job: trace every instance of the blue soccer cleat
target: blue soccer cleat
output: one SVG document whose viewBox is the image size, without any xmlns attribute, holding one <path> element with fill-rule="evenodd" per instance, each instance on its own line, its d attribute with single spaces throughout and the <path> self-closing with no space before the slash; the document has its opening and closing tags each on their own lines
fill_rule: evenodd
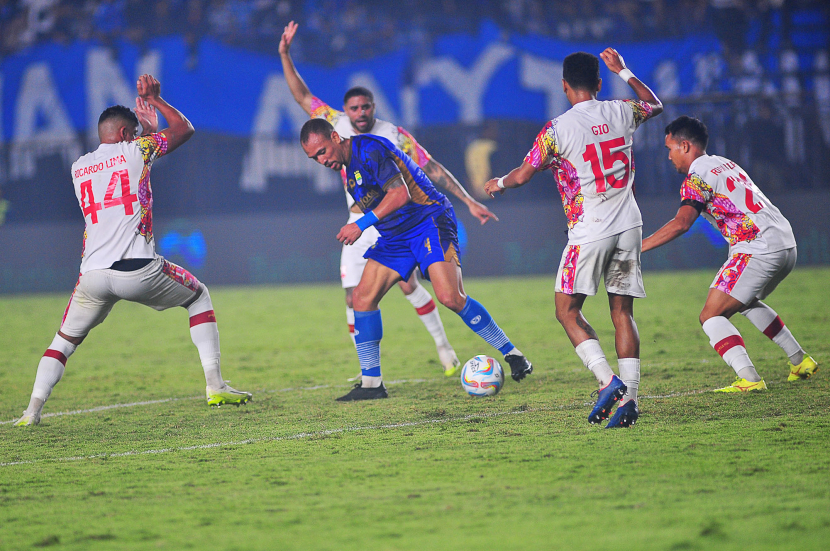
<svg viewBox="0 0 830 551">
<path fill-rule="evenodd" d="M 596 424 L 608 418 L 611 410 L 615 402 L 621 400 L 627 390 L 626 386 L 615 374 L 609 383 L 603 388 L 593 392 L 591 396 L 597 395 L 597 402 L 588 417 L 589 423 Z"/>
<path fill-rule="evenodd" d="M 633 426 L 636 422 L 639 416 L 639 411 L 635 400 L 631 400 L 618 407 L 614 415 L 607 424 L 605 428 L 621 428 Z"/>
</svg>

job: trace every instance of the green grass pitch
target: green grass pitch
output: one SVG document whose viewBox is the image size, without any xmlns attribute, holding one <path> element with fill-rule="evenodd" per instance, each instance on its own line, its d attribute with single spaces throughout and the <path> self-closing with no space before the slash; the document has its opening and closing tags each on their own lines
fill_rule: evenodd
<svg viewBox="0 0 830 551">
<path fill-rule="evenodd" d="M 74 354 L 44 413 L 70 412 L 120 404 L 125 407 L 47 417 L 34 429 L 13 429 L 10 423 L 27 405 L 38 361 L 57 328 L 68 295 L 0 297 L 0 435 L 0 549 L 404 550 L 445 549 L 449 550 L 628 549 L 633 550 L 784 549 L 813 550 L 830 549 L 830 297 L 827 292 L 830 268 L 796 270 L 768 300 L 822 368 L 811 380 L 790 384 L 784 353 L 739 315 L 735 321 L 770 391 L 748 395 L 718 395 L 705 391 L 731 383 L 734 375 L 709 346 L 697 320 L 713 271 L 647 274 L 648 297 L 634 305 L 642 341 L 641 418 L 634 429 L 612 431 L 586 423 L 594 378 L 581 364 L 554 318 L 552 278 L 469 279 L 465 289 L 482 303 L 536 366 L 533 375 L 518 385 L 509 379 L 498 397 L 481 399 L 467 397 L 457 379 L 442 376 L 432 341 L 400 293 L 394 288 L 382 304 L 385 335 L 381 351 L 391 399 L 370 403 L 337 404 L 333 399 L 349 390 L 346 378 L 357 373 L 357 359 L 345 330 L 342 291 L 336 285 L 212 289 L 222 340 L 223 375 L 236 387 L 254 392 L 254 401 L 246 407 L 207 408 L 198 356 L 189 336 L 185 310 L 161 312 L 123 302 Z M 442 307 L 441 316 L 460 358 L 493 352 L 452 313 Z M 614 366 L 613 335 L 604 295 L 589 299 L 585 310 Z"/>
</svg>

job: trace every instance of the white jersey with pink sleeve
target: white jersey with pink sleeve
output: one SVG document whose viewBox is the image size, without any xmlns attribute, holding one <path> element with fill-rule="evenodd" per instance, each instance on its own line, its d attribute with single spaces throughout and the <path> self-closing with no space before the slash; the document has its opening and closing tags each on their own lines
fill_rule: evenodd
<svg viewBox="0 0 830 551">
<path fill-rule="evenodd" d="M 635 100 L 622 100 L 606 101 L 591 100 L 578 103 L 565 113 L 549 122 L 540 132 L 525 161 L 540 171 L 551 168 L 561 196 L 568 226 L 569 244 L 573 245 L 594 242 L 642 225 L 642 218 L 634 197 L 633 135 L 638 126 L 652 116 L 652 107 L 646 102 Z"/>
<path fill-rule="evenodd" d="M 422 170 L 431 159 L 429 153 L 406 130 L 387 121 L 375 118 L 375 122 L 369 134 L 381 136 L 395 144 L 415 162 Z M 313 97 L 311 107 L 311 118 L 324 118 L 330 123 L 341 137 L 350 138 L 357 134 L 352 126 L 348 117 L 344 112 L 334 109 L 317 97 Z M 349 209 L 354 204 L 354 200 L 348 192 L 346 192 L 347 202 Z M 341 172 L 344 177 L 344 191 L 345 189 L 345 169 Z"/>
<path fill-rule="evenodd" d="M 688 174 L 681 187 L 681 204 L 693 206 L 720 232 L 730 245 L 730 254 L 756 254 L 771 253 L 795 247 L 796 243 L 791 226 L 788 221 L 754 183 L 740 166 L 724 157 L 704 155 L 692 161 Z"/>
<path fill-rule="evenodd" d="M 167 139 L 163 134 L 155 133 L 132 141 L 100 145 L 98 149 L 79 158 L 72 166 L 74 190 L 85 219 L 84 247 L 80 274 L 92 270 L 108 268 L 118 260 L 136 258 L 155 258 L 155 250 L 152 229 L 152 192 L 150 184 L 150 171 L 153 161 L 167 152 Z"/>
</svg>

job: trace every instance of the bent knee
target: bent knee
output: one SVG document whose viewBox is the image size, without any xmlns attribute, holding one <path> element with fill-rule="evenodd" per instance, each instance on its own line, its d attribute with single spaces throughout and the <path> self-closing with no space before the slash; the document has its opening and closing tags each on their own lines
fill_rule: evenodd
<svg viewBox="0 0 830 551">
<path fill-rule="evenodd" d="M 467 297 L 455 292 L 440 292 L 435 289 L 436 297 L 440 303 L 449 309 L 457 313 L 463 309 L 466 303 Z"/>
</svg>

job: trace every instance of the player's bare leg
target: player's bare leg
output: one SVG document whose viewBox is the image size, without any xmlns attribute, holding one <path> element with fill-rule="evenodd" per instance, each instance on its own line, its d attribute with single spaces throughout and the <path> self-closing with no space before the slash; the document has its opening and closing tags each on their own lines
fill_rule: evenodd
<svg viewBox="0 0 830 551">
<path fill-rule="evenodd" d="M 637 398 L 640 379 L 640 342 L 638 330 L 633 314 L 634 297 L 609 293 L 608 296 L 611 319 L 615 327 L 615 346 L 618 359 L 618 368 L 620 378 L 626 387 L 626 391 L 621 400 L 617 410 L 609 422 L 606 428 L 626 427 L 633 425 L 639 416 L 639 410 L 637 404 Z"/>
<path fill-rule="evenodd" d="M 337 399 L 339 401 L 350 401 L 383 398 L 387 397 L 386 389 L 382 382 L 380 356 L 380 343 L 383 334 L 381 314 L 379 308 L 379 302 L 401 277 L 398 273 L 370 258 L 367 263 L 359 284 L 351 294 L 355 313 L 355 342 L 361 369 L 361 381 L 347 394 Z"/>
<path fill-rule="evenodd" d="M 443 261 L 431 264 L 428 268 L 429 275 L 437 299 L 445 306 L 459 315 L 462 319 L 474 332 L 504 355 L 505 361 L 510 365 L 512 378 L 517 382 L 532 373 L 533 367 L 521 351 L 514 346 L 502 329 L 498 326 L 484 306 L 469 296 L 464 292 L 461 268 L 453 261 Z"/>
<path fill-rule="evenodd" d="M 732 385 L 716 390 L 720 392 L 743 392 L 767 389 L 765 383 L 758 373 L 749 357 L 741 334 L 729 320 L 731 316 L 745 308 L 744 304 L 724 292 L 710 287 L 706 302 L 699 318 L 702 328 L 709 338 L 712 346 L 735 372 L 737 377 Z"/>
<path fill-rule="evenodd" d="M 398 282 L 398 286 L 415 309 L 419 317 L 434 340 L 438 354 L 446 376 L 453 376 L 458 370 L 461 364 L 447 337 L 439 312 L 432 297 L 425 287 L 419 283 L 416 270 L 408 280 Z"/>
<path fill-rule="evenodd" d="M 774 310 L 760 300 L 756 299 L 739 311 L 756 327 L 756 328 L 781 348 L 788 357 L 790 372 L 788 376 L 788 382 L 806 380 L 818 370 L 818 364 L 814 359 L 805 353 L 788 328 Z"/>
<path fill-rule="evenodd" d="M 20 419 L 15 422 L 14 426 L 27 426 L 39 424 L 43 407 L 55 386 L 62 378 L 67 360 L 86 337 L 71 337 L 59 331 L 39 362 L 35 381 L 29 404 Z"/>
<path fill-rule="evenodd" d="M 576 293 L 571 295 L 556 291 L 555 296 L 556 317 L 565 330 L 583 364 L 595 375 L 599 385 L 597 401 L 588 418 L 590 423 L 597 423 L 607 418 L 615 402 L 623 397 L 627 388 L 620 378 L 615 375 L 611 368 L 601 347 L 596 333 L 587 321 L 582 313 L 582 307 L 586 298 L 584 294 Z"/>
</svg>

